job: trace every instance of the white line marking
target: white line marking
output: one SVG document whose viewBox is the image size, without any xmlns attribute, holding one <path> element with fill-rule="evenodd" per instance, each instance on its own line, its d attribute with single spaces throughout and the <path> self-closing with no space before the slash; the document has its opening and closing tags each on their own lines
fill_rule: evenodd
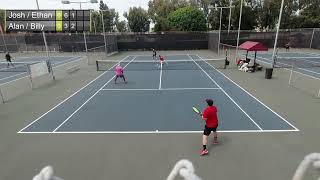
<svg viewBox="0 0 320 180">
<path fill-rule="evenodd" d="M 68 97 L 58 104 L 42 115 L 29 124 L 25 127 L 18 132 L 20 132 L 24 130 L 39 120 L 50 112 L 57 108 L 58 107 L 72 97 L 85 88 L 98 79 L 105 74 L 111 70 L 114 66 L 112 67 L 94 79 L 80 89 L 74 93 L 70 96 Z M 125 58 L 120 61 L 122 61 L 129 57 L 130 56 L 126 56 Z"/>
<path fill-rule="evenodd" d="M 59 131 L 57 132 L 18 132 L 18 134 L 196 134 L 203 133 L 203 131 L 161 131 L 155 132 L 157 131 Z M 258 130 L 222 130 L 216 132 L 225 133 L 261 133 L 286 132 L 299 132 L 299 130 L 262 130 L 264 131 Z"/>
<path fill-rule="evenodd" d="M 162 68 L 162 63 L 160 63 L 160 72 L 159 85 L 159 89 L 158 87 L 159 91 L 161 89 L 162 77 L 162 71 L 163 73 Z"/>
<path fill-rule="evenodd" d="M 217 69 L 214 66 L 210 65 L 212 64 L 206 63 L 222 75 L 231 82 L 237 86 L 242 90 L 245 92 L 261 104 L 276 115 L 281 119 L 284 121 L 296 130 L 299 131 L 299 129 L 295 127 L 295 126 L 290 123 L 284 118 L 274 111 L 269 107 L 263 103 L 258 99 L 243 88 L 232 80 Z M 197 55 L 200 59 L 201 59 L 201 57 Z"/>
<path fill-rule="evenodd" d="M 23 77 L 12 80 L 1 84 L 0 85 L 1 86 L 14 82 L 20 80 L 20 79 L 29 78 L 29 76 L 23 76 Z"/>
<path fill-rule="evenodd" d="M 54 69 L 61 66 L 68 64 L 72 62 L 74 62 L 82 60 L 85 57 L 73 57 L 67 60 L 65 60 L 56 64 L 55 65 L 54 63 L 52 68 Z M 20 78 L 16 79 L 0 84 L 0 86 L 3 85 L 14 82 L 15 81 L 19 80 L 23 78 L 28 78 L 29 76 L 30 75 L 25 75 L 27 76 L 24 76 Z M 26 72 L 22 72 L 24 73 L 21 73 L 11 76 L 0 79 L 0 81 L 2 80 L 11 78 L 19 75 L 26 74 L 28 73 Z M 75 59 L 76 60 L 71 60 L 71 59 Z M 69 62 L 66 61 L 70 61 L 71 62 Z M 67 63 L 66 63 L 64 62 L 68 62 Z M 61 65 L 58 65 L 59 64 Z M 57 65 L 59 66 L 56 66 Z"/>
<path fill-rule="evenodd" d="M 18 76 L 19 75 L 26 74 L 26 72 L 22 72 L 24 73 L 19 73 L 14 75 L 3 78 L 0 79 L 0 81 L 3 80 L 7 79 Z"/>
<path fill-rule="evenodd" d="M 81 58 L 77 57 L 73 57 L 75 58 L 71 58 L 67 60 L 62 61 L 58 63 L 54 64 L 53 68 L 57 68 L 61 66 L 66 65 L 73 62 L 80 61 L 84 59 L 84 57 L 79 57 Z"/>
<path fill-rule="evenodd" d="M 319 72 L 312 71 L 305 68 L 294 67 L 297 69 L 298 69 L 308 72 L 315 74 L 320 74 Z M 259 59 L 263 59 L 267 61 L 272 62 L 272 60 L 266 58 L 260 57 L 262 56 L 257 56 L 257 58 L 260 58 L 258 59 L 256 59 L 256 60 L 265 62 L 266 63 L 268 63 L 262 60 L 259 60 Z M 280 64 L 291 67 L 293 65 L 285 64 L 287 63 L 276 62 L 276 64 Z M 299 72 L 302 74 L 306 75 L 307 76 L 311 76 L 306 74 Z M 290 69 L 288 68 L 283 68 L 286 69 Z M 253 58 L 252 56 L 249 57 Z M 297 72 L 299 71 L 294 71 Z M 269 64 L 271 64 L 270 62 Z"/>
<path fill-rule="evenodd" d="M 260 130 L 260 131 L 264 130 L 250 117 L 246 112 L 246 111 L 243 110 L 239 104 L 235 102 L 236 101 L 232 99 L 234 98 L 231 98 L 221 86 L 214 80 L 212 78 L 198 63 L 194 61 L 196 64 L 202 71 L 203 72 L 204 72 L 210 80 L 220 88 L 223 93 L 224 91 L 224 93 L 238 108 L 250 119 Z M 201 59 L 199 56 L 198 57 Z"/>
<path fill-rule="evenodd" d="M 303 75 L 304 75 L 311 78 L 315 79 L 320 80 L 320 78 L 318 78 L 314 76 L 309 75 L 295 70 L 293 70 L 293 72 Z M 272 65 L 270 64 L 272 63 L 265 62 L 268 61 L 270 62 L 270 60 L 266 58 L 260 57 L 259 58 L 261 59 L 257 59 L 255 60 L 268 64 Z M 291 71 L 291 69 L 289 68 L 282 68 L 288 71 Z M 301 69 L 303 71 L 308 71 L 308 70 L 300 68 L 297 69 Z M 267 61 L 264 61 L 265 59 Z M 263 58 L 264 60 L 262 60 Z M 288 66 L 287 64 L 286 66 Z M 311 73 L 313 73 L 312 71 Z"/>
<path fill-rule="evenodd" d="M 53 132 L 55 132 L 61 127 L 75 114 L 85 105 L 94 97 L 98 94 L 101 90 L 102 89 L 114 79 L 115 75 L 111 78 L 102 86 L 90 97 L 78 108 L 66 119 L 56 128 L 55 128 Z M 135 56 L 129 63 L 124 66 L 124 69 L 133 61 L 137 58 Z"/>
<path fill-rule="evenodd" d="M 220 88 L 162 88 L 160 89 L 101 89 L 101 91 L 173 91 L 188 90 L 220 90 Z"/>
</svg>

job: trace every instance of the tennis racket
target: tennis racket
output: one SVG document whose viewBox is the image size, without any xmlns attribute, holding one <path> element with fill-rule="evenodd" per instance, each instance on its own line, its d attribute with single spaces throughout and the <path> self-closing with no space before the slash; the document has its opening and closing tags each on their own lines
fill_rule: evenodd
<svg viewBox="0 0 320 180">
<path fill-rule="evenodd" d="M 193 111 L 197 114 L 201 116 L 203 114 L 199 111 L 201 110 L 197 110 L 199 109 L 195 107 L 192 107 Z"/>
</svg>

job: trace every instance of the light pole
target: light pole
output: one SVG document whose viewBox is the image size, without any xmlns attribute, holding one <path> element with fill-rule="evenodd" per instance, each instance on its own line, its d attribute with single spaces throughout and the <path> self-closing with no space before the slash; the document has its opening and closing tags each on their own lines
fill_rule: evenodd
<svg viewBox="0 0 320 180">
<path fill-rule="evenodd" d="M 228 32 L 228 34 L 230 30 L 231 14 L 231 9 L 235 7 L 236 6 L 231 6 L 231 3 L 230 6 L 222 7 L 214 6 L 216 7 L 210 6 L 209 5 L 209 9 L 213 9 L 213 8 L 217 10 L 220 9 L 220 15 L 219 20 L 220 18 L 219 23 L 220 21 L 219 26 L 219 33 L 218 48 L 218 55 L 220 54 L 220 50 L 221 34 L 222 18 L 222 10 L 225 9 L 229 9 L 230 11 L 229 17 Z"/>
<path fill-rule="evenodd" d="M 80 11 L 82 8 L 82 3 L 94 3 L 92 4 L 97 3 L 99 2 L 97 0 L 83 1 L 76 1 L 62 0 L 62 2 L 61 0 L 62 4 L 79 4 L 80 6 Z"/>
<path fill-rule="evenodd" d="M 243 4 L 243 0 L 241 0 L 240 7 L 239 23 L 238 29 L 237 42 L 236 50 L 235 61 L 237 61 L 238 54 L 239 44 L 240 33 L 241 27 L 242 12 Z"/>
<path fill-rule="evenodd" d="M 105 48 L 105 53 L 107 54 L 108 53 L 107 50 L 106 33 L 105 30 L 104 17 L 104 13 L 102 12 L 110 12 L 110 10 L 100 10 L 101 14 L 101 17 L 103 29 L 104 40 Z"/>
<path fill-rule="evenodd" d="M 284 3 L 284 0 L 282 0 L 280 10 L 279 17 L 277 25 L 276 37 L 275 38 L 274 47 L 272 57 L 272 68 L 274 68 L 275 62 L 275 55 L 277 44 L 278 37 L 281 21 L 282 15 Z"/>
</svg>

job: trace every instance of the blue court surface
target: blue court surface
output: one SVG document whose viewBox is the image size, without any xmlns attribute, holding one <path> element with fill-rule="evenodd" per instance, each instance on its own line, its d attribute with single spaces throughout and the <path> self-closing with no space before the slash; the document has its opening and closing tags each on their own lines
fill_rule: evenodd
<svg viewBox="0 0 320 180">
<path fill-rule="evenodd" d="M 136 70 L 128 70 L 124 72 L 128 80 L 127 84 L 122 83 L 121 78 L 118 83 L 114 84 L 114 74 L 113 70 L 103 72 L 100 76 L 23 128 L 17 133 L 198 133 L 202 131 L 205 123 L 192 110 L 192 106 L 197 106 L 202 109 L 206 107 L 204 99 L 212 98 L 218 109 L 220 123 L 219 128 L 219 132 L 276 132 L 299 131 L 297 128 L 235 83 L 221 72 L 224 70 L 217 69 L 201 59 L 199 55 L 167 55 L 169 68 L 171 61 L 178 60 L 191 60 L 193 68 L 174 70 L 166 70 L 161 68 L 157 70 L 142 71 Z M 151 60 L 150 56 L 127 56 L 123 61 L 131 61 L 124 67 L 128 69 L 133 65 L 135 61 L 144 60 Z"/>
<path fill-rule="evenodd" d="M 314 78 L 319 79 L 320 81 L 320 54 L 312 53 L 307 53 L 287 52 L 281 52 L 283 53 L 278 53 L 277 58 L 282 59 L 277 62 L 276 60 L 276 65 L 279 67 L 285 67 L 289 70 L 292 65 L 292 64 L 298 66 L 294 68 L 294 71 L 308 76 Z M 260 62 L 270 65 L 272 64 L 272 53 L 258 53 L 257 56 L 257 61 Z M 249 54 L 249 58 L 253 59 L 254 55 L 253 54 Z"/>
<path fill-rule="evenodd" d="M 27 71 L 27 67 L 25 67 L 25 71 L 15 72 L 11 72 L 1 71 L 0 69 L 0 85 L 2 84 L 9 83 L 12 81 L 19 80 L 17 79 L 23 78 L 29 75 Z M 66 56 L 56 56 L 54 57 L 50 57 L 50 60 L 53 68 L 55 68 L 70 62 L 73 62 L 81 59 L 83 57 L 79 56 L 74 56 L 70 57 Z M 28 62 L 41 61 L 47 58 L 45 57 L 28 57 L 26 58 L 19 58 L 16 59 L 12 62 Z"/>
</svg>

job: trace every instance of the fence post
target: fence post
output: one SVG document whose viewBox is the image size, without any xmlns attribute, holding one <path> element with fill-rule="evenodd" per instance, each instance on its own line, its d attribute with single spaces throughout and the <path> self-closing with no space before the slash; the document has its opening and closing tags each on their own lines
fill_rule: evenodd
<svg viewBox="0 0 320 180">
<path fill-rule="evenodd" d="M 87 64 L 89 64 L 89 61 L 88 50 L 86 38 L 86 35 L 84 31 L 83 32 L 84 37 L 85 47 L 87 59 Z"/>
<path fill-rule="evenodd" d="M 313 41 L 315 30 L 315 28 L 313 28 L 313 30 L 312 34 L 309 48 L 310 48 L 311 50 Z"/>
<path fill-rule="evenodd" d="M 3 32 L 2 34 L 1 32 L 3 41 L 5 48 L 6 52 L 8 52 L 8 50 L 5 40 Z"/>
</svg>

